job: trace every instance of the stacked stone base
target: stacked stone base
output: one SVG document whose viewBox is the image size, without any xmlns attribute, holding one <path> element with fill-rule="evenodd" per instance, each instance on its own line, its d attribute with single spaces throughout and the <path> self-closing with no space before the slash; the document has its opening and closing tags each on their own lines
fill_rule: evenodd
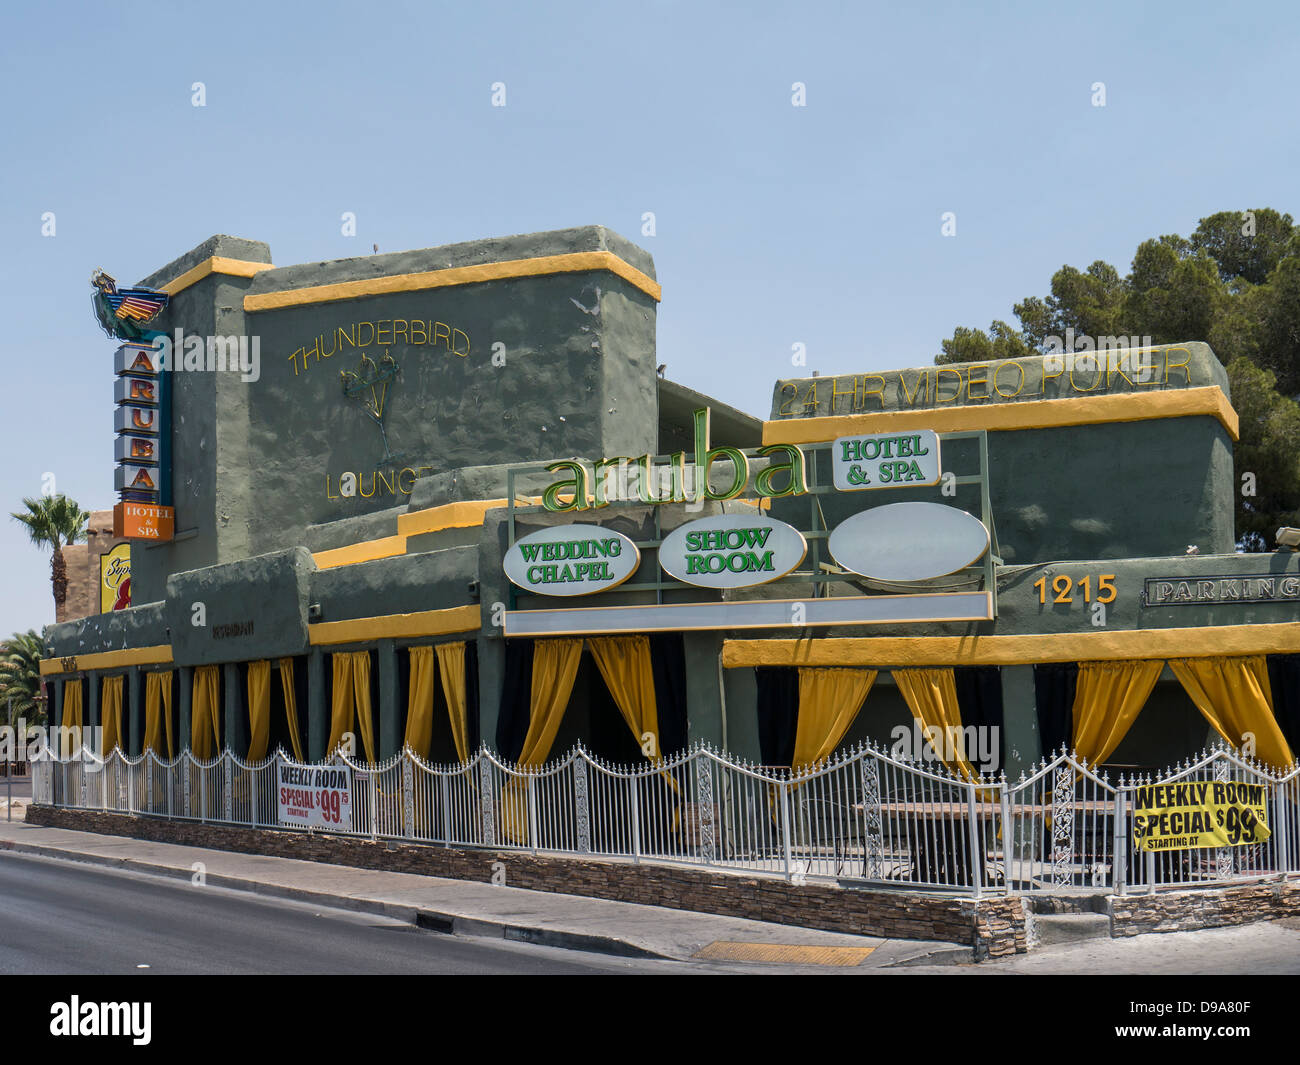
<svg viewBox="0 0 1300 1065">
<path fill-rule="evenodd" d="M 970 947 L 977 960 L 1027 951 L 1025 908 L 1019 896 L 997 896 L 979 900 L 913 893 L 859 890 L 818 883 L 793 884 L 782 879 L 659 864 L 436 846 L 166 820 L 113 813 L 34 806 L 27 813 L 27 823 L 168 843 L 479 882 L 491 882 L 496 863 L 504 865 L 505 882 L 512 887 L 643 904 L 875 937 L 948 942 Z"/>
</svg>

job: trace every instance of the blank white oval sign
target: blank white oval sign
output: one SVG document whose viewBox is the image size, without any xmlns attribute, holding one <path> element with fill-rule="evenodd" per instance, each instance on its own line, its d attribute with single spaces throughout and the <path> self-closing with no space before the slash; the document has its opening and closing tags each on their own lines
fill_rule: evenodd
<svg viewBox="0 0 1300 1065">
<path fill-rule="evenodd" d="M 785 575 L 798 567 L 806 555 L 807 545 L 802 533 L 786 523 L 756 513 L 707 517 L 683 524 L 666 536 L 659 549 L 659 561 L 663 570 L 677 579 L 698 586 L 712 588 L 738 588 L 762 584 Z"/>
<path fill-rule="evenodd" d="M 869 509 L 854 515 L 838 525 L 829 538 L 829 549 L 838 564 L 845 569 L 863 576 L 887 581 L 921 581 L 953 573 L 979 560 L 989 548 L 989 534 L 982 522 L 968 513 L 946 505 L 926 502 L 902 502 Z"/>
<path fill-rule="evenodd" d="M 518 586 L 536 594 L 556 596 L 578 596 L 607 590 L 625 582 L 635 571 L 639 563 L 639 552 L 633 541 L 612 529 L 591 525 L 575 524 L 548 528 L 521 538 L 506 553 L 503 565 L 508 578 Z"/>
</svg>

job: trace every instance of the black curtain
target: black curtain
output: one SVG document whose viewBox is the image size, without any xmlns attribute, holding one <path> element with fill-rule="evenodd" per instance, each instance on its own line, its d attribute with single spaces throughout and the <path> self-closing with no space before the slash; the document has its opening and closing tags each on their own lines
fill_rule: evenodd
<svg viewBox="0 0 1300 1065">
<path fill-rule="evenodd" d="M 799 682 L 798 671 L 796 667 L 755 667 L 760 755 L 764 766 L 792 766 L 798 716 Z"/>
<path fill-rule="evenodd" d="M 1273 699 L 1275 717 L 1293 755 L 1300 757 L 1300 655 L 1273 655 L 1267 657 L 1268 672 Z"/>
<path fill-rule="evenodd" d="M 651 660 L 659 733 L 660 756 L 666 758 L 680 751 L 687 745 L 688 736 L 684 640 L 681 633 L 657 633 L 649 635 Z"/>
<path fill-rule="evenodd" d="M 994 765 L 974 764 L 979 749 L 988 750 L 986 743 L 975 750 L 967 749 L 967 759 L 978 772 L 997 772 L 1005 767 L 1005 744 L 1004 711 L 1000 668 L 995 666 L 954 667 L 955 684 L 962 727 L 974 726 L 978 729 L 996 729 L 997 747 L 992 753 L 997 760 Z"/>
<path fill-rule="evenodd" d="M 480 701 L 477 644 L 475 640 L 468 639 L 465 646 L 466 719 L 467 717 L 468 749 L 471 758 L 481 745 Z M 531 669 L 529 681 L 531 684 Z"/>
<path fill-rule="evenodd" d="M 1042 752 L 1043 756 L 1049 758 L 1063 747 L 1071 749 L 1073 725 L 1072 709 L 1077 685 L 1078 663 L 1051 663 L 1035 665 L 1034 674 L 1036 706 Z"/>
<path fill-rule="evenodd" d="M 505 665 L 496 735 L 497 752 L 505 762 L 516 762 L 521 755 L 529 727 L 531 710 L 531 683 L 534 645 L 531 640 L 507 640 L 506 644 Z"/>
</svg>

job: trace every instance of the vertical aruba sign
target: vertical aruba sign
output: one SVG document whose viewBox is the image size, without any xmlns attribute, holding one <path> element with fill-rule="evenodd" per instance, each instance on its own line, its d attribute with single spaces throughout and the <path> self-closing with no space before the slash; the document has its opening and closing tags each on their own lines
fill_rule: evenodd
<svg viewBox="0 0 1300 1065">
<path fill-rule="evenodd" d="M 133 341 L 121 344 L 115 353 L 115 460 L 115 488 L 120 499 L 114 509 L 114 534 L 130 539 L 169 540 L 173 535 L 174 512 L 170 504 L 169 434 L 168 429 L 169 400 L 167 375 L 163 371 L 160 348 L 151 342 Z"/>
<path fill-rule="evenodd" d="M 145 328 L 170 302 L 167 292 L 146 287 L 118 288 L 115 279 L 99 269 L 91 277 L 93 312 L 106 335 L 120 342 L 115 354 L 115 405 L 116 457 L 115 486 L 120 501 L 114 507 L 114 536 L 155 541 L 172 539 L 175 515 L 170 504 L 169 435 L 170 392 L 161 347 L 154 343 L 162 334 Z"/>
</svg>

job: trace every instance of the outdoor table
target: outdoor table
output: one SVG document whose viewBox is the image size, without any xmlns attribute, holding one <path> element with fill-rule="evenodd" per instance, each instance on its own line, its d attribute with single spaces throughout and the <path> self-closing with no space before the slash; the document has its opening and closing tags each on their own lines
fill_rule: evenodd
<svg viewBox="0 0 1300 1065">
<path fill-rule="evenodd" d="M 899 826 L 917 822 L 927 822 L 935 826 L 946 825 L 946 830 L 922 834 L 909 830 L 901 834 L 908 842 L 913 862 L 913 879 L 937 884 L 969 886 L 977 882 L 971 876 L 978 875 L 982 884 L 986 857 L 984 844 L 985 825 L 1003 812 L 998 802 L 934 801 L 912 803 L 893 801 L 879 804 L 875 809 Z M 1113 804 L 1104 800 L 1075 801 L 1072 805 L 1072 817 L 1084 811 L 1099 818 L 1107 839 L 1113 830 Z M 1012 823 L 1032 817 L 1050 817 L 1055 810 L 1051 804 L 1012 804 Z M 979 833 L 980 847 L 974 855 L 973 869 L 968 818 L 972 816 L 981 823 Z M 851 808 L 858 814 L 866 814 L 866 804 L 854 803 Z M 862 873 L 866 876 L 868 856 L 864 852 Z M 1080 848 L 1076 840 L 1076 855 Z"/>
</svg>

